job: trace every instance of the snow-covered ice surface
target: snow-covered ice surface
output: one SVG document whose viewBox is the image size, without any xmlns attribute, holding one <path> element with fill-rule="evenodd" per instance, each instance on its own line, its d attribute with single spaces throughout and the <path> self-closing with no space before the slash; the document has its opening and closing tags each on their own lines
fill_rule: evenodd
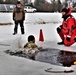
<svg viewBox="0 0 76 75">
<path fill-rule="evenodd" d="M 48 63 L 38 62 L 40 61 L 35 61 L 24 58 L 14 56 L 10 56 L 10 55 L 4 53 L 5 50 L 10 50 L 12 51 L 19 50 L 20 45 L 22 48 L 23 46 L 27 41 L 27 37 L 30 35 L 34 35 L 36 39 L 36 43 L 37 45 L 42 47 L 45 48 L 55 48 L 67 50 L 71 50 L 76 51 L 75 48 L 76 50 L 76 44 L 75 44 L 70 47 L 60 46 L 59 47 L 56 43 L 61 40 L 59 36 L 56 32 L 56 28 L 60 25 L 62 21 L 61 14 L 59 13 L 26 13 L 26 19 L 24 23 L 25 30 L 25 34 L 23 35 L 21 35 L 20 30 L 20 28 L 18 28 L 18 34 L 16 35 L 12 35 L 14 26 L 14 21 L 13 23 L 12 17 L 12 13 L 0 13 L 0 23 L 7 23 L 12 22 L 13 24 L 13 25 L 1 26 L 0 27 L 0 75 L 51 75 L 49 74 L 53 75 L 57 75 L 56 74 L 60 75 L 64 75 L 64 73 L 49 73 L 45 72 L 45 69 L 49 68 L 53 68 L 53 70 L 57 70 L 61 71 L 66 69 L 65 68 L 61 66 L 53 65 Z M 40 29 L 42 29 L 44 38 L 44 42 L 39 42 L 39 37 Z M 76 70 L 76 66 L 74 65 L 70 67 L 72 68 L 70 69 L 74 69 L 74 72 L 72 73 L 68 73 L 68 75 L 75 75 L 76 73 L 75 68 Z M 75 18 L 76 16 L 76 14 L 74 13 L 73 14 Z"/>
</svg>

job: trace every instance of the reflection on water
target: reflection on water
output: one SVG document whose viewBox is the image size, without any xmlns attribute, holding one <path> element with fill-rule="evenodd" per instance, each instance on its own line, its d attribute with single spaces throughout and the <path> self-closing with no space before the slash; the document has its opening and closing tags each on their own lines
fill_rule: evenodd
<svg viewBox="0 0 76 75">
<path fill-rule="evenodd" d="M 68 51 L 55 49 L 47 48 L 46 49 L 42 49 L 40 52 L 39 51 L 35 57 L 35 60 L 38 61 L 44 62 L 52 64 L 57 65 L 69 66 L 73 65 L 74 61 L 76 61 L 76 52 Z"/>
</svg>

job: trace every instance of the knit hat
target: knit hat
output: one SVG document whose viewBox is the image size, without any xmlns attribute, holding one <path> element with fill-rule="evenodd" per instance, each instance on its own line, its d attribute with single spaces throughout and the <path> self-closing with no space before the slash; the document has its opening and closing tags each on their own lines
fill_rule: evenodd
<svg viewBox="0 0 76 75">
<path fill-rule="evenodd" d="M 63 7 L 62 12 L 64 12 L 68 13 L 69 11 L 69 9 L 65 8 L 64 9 Z"/>
<path fill-rule="evenodd" d="M 29 35 L 28 38 L 28 42 L 33 41 L 31 42 L 35 42 L 35 37 L 33 35 Z"/>
<path fill-rule="evenodd" d="M 17 4 L 21 4 L 20 1 L 17 1 Z"/>
</svg>

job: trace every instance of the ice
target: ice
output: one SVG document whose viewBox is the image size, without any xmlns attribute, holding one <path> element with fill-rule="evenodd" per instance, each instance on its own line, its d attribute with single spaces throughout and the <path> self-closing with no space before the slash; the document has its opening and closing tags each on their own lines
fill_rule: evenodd
<svg viewBox="0 0 76 75">
<path fill-rule="evenodd" d="M 56 43 L 61 40 L 59 36 L 56 31 L 56 29 L 61 23 L 62 22 L 61 13 L 26 13 L 25 22 L 24 20 L 25 34 L 23 35 L 21 34 L 20 27 L 18 27 L 18 34 L 16 35 L 11 35 L 13 34 L 14 24 L 13 20 L 12 19 L 12 13 L 0 13 L 0 23 L 9 23 L 9 22 L 13 23 L 13 25 L 1 26 L 0 27 L 0 75 L 51 75 L 49 74 L 54 75 L 64 75 L 64 73 L 49 73 L 45 72 L 45 69 L 49 68 L 53 68 L 53 70 L 65 70 L 65 68 L 61 66 L 54 65 L 47 63 L 36 61 L 30 60 L 25 58 L 13 56 L 7 55 L 9 54 L 4 53 L 5 50 L 13 50 L 11 51 L 17 50 L 21 47 L 23 48 L 24 45 L 27 41 L 27 37 L 30 35 L 34 35 L 36 39 L 36 45 L 37 43 L 39 47 L 40 46 L 44 48 L 50 48 L 55 46 L 56 48 L 60 48 L 60 47 L 65 49 L 67 47 L 63 46 L 58 46 Z M 44 42 L 39 42 L 39 37 L 40 29 L 42 29 L 43 34 L 44 38 Z M 75 69 L 76 69 L 75 65 L 71 66 L 74 70 L 74 72 L 72 73 L 68 73 L 68 75 L 75 75 L 76 73 Z M 75 51 L 76 47 L 75 44 L 68 48 L 69 49 L 74 49 Z M 75 13 L 71 13 L 75 16 L 73 17 L 76 17 L 76 14 Z M 45 23 L 45 24 L 43 23 L 44 21 Z"/>
</svg>

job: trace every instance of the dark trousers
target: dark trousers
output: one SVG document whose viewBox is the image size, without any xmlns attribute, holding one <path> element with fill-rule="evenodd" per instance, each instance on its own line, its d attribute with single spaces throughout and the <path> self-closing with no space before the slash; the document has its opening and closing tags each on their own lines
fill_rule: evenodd
<svg viewBox="0 0 76 75">
<path fill-rule="evenodd" d="M 14 33 L 17 33 L 18 28 L 18 24 L 20 24 L 21 29 L 21 33 L 24 34 L 24 27 L 22 19 L 21 21 L 15 21 Z"/>
</svg>

